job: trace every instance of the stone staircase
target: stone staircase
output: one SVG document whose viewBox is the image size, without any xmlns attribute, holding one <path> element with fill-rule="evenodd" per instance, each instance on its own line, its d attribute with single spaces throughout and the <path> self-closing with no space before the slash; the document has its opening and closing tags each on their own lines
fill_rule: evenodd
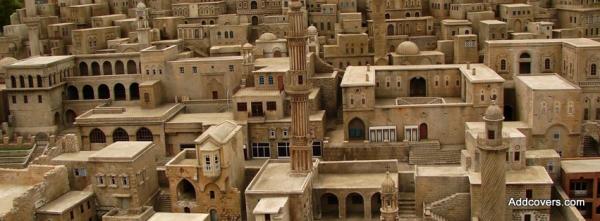
<svg viewBox="0 0 600 221">
<path fill-rule="evenodd" d="M 470 210 L 461 209 L 462 205 L 470 205 L 470 193 L 455 193 L 436 201 L 432 202 L 428 204 L 425 202 L 423 206 L 424 210 L 424 216 L 423 214 L 425 220 L 440 221 L 444 221 L 448 219 L 453 220 L 461 220 L 468 219 L 470 214 Z"/>
<path fill-rule="evenodd" d="M 171 212 L 172 207 L 170 195 L 165 191 L 160 191 L 157 202 L 156 203 L 156 208 L 158 212 Z"/>
<path fill-rule="evenodd" d="M 414 192 L 402 192 L 398 194 L 398 212 L 400 219 L 400 220 L 409 221 L 415 220 L 417 219 L 416 212 L 415 201 L 415 197 Z"/>
<path fill-rule="evenodd" d="M 409 159 L 409 164 L 425 165 L 440 164 L 456 164 L 460 163 L 460 161 L 462 146 L 449 146 L 442 148 L 439 141 L 433 140 L 429 141 L 410 142 Z"/>
<path fill-rule="evenodd" d="M 30 159 L 35 149 L 35 146 L 34 148 L 28 149 L 20 149 L 4 150 L 0 150 L 0 167 L 3 168 L 25 168 Z"/>
</svg>

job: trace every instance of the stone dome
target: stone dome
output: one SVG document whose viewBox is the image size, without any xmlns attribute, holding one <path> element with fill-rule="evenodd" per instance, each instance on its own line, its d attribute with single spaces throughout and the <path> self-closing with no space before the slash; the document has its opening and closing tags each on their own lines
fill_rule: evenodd
<svg viewBox="0 0 600 221">
<path fill-rule="evenodd" d="M 489 121 L 499 121 L 504 120 L 503 112 L 501 108 L 497 105 L 495 100 L 492 100 L 492 103 L 487 108 L 484 115 L 484 120 Z"/>
<path fill-rule="evenodd" d="M 0 60 L 0 73 L 5 73 L 6 71 L 5 66 L 12 64 L 18 61 L 17 60 L 17 59 L 10 57 L 6 57 L 1 59 Z"/>
<path fill-rule="evenodd" d="M 272 33 L 266 32 L 268 33 L 263 33 L 259 38 L 258 40 L 266 41 L 270 41 L 278 39 L 277 38 L 277 36 Z"/>
<path fill-rule="evenodd" d="M 396 49 L 396 53 L 402 55 L 416 55 L 420 53 L 420 51 L 418 47 L 414 42 L 410 41 L 405 41 L 398 45 L 398 46 Z"/>
<path fill-rule="evenodd" d="M 253 45 L 249 43 L 244 43 L 246 44 L 243 44 L 242 48 L 253 48 L 254 46 Z"/>
<path fill-rule="evenodd" d="M 385 177 L 381 187 L 381 192 L 384 193 L 392 193 L 396 191 L 396 188 L 394 180 L 391 177 L 389 172 L 390 171 L 386 172 L 386 177 Z"/>
<path fill-rule="evenodd" d="M 316 27 L 312 25 L 308 27 L 307 30 L 308 34 L 311 34 L 316 35 L 317 33 L 318 32 Z"/>
<path fill-rule="evenodd" d="M 146 5 L 142 2 L 140 1 L 137 5 L 136 7 L 139 9 L 145 9 L 146 7 Z"/>
</svg>

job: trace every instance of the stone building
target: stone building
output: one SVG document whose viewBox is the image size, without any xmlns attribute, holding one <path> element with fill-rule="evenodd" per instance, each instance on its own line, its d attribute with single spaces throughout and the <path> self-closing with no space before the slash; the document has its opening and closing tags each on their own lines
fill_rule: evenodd
<svg viewBox="0 0 600 221">
<path fill-rule="evenodd" d="M 226 121 L 220 124 L 211 127 L 195 140 L 196 146 L 195 150 L 187 149 L 181 152 L 166 164 L 166 175 L 169 181 L 169 191 L 172 202 L 172 211 L 182 213 L 198 212 L 210 214 L 211 218 L 217 219 L 236 220 L 242 218 L 242 197 L 244 165 L 244 153 L 243 149 L 244 143 L 242 127 L 230 121 Z"/>
</svg>

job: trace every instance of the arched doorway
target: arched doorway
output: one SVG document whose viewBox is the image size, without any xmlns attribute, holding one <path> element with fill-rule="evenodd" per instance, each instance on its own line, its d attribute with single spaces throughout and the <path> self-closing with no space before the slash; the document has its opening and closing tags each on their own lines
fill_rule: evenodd
<svg viewBox="0 0 600 221">
<path fill-rule="evenodd" d="M 108 86 L 104 84 L 101 84 L 98 88 L 98 95 L 99 99 L 106 99 L 110 98 L 110 92 Z"/>
<path fill-rule="evenodd" d="M 43 145 L 47 144 L 47 143 L 49 139 L 49 138 L 48 134 L 41 132 L 40 132 L 35 135 L 35 142 L 39 145 Z"/>
<path fill-rule="evenodd" d="M 355 118 L 349 122 L 348 127 L 348 136 L 350 140 L 365 140 L 365 125 L 362 120 L 358 118 Z"/>
<path fill-rule="evenodd" d="M 528 54 L 530 53 L 522 53 L 519 57 L 519 73 L 522 74 L 530 74 L 531 72 L 531 56 Z"/>
<path fill-rule="evenodd" d="M 122 141 L 129 141 L 129 136 L 127 132 L 123 129 L 122 128 L 118 128 L 113 132 L 112 136 L 113 138 L 113 142 Z"/>
<path fill-rule="evenodd" d="M 75 119 L 77 115 L 76 114 L 73 110 L 67 110 L 65 114 L 66 122 L 68 126 L 72 126 L 75 121 Z"/>
<path fill-rule="evenodd" d="M 178 201 L 190 201 L 195 202 L 196 200 L 196 194 L 195 187 L 188 180 L 184 179 L 182 180 L 181 180 L 177 186 L 177 197 Z"/>
<path fill-rule="evenodd" d="M 514 33 L 515 32 L 521 32 L 522 30 L 522 22 L 518 19 L 516 19 L 513 24 Z"/>
<path fill-rule="evenodd" d="M 421 140 L 428 139 L 428 127 L 426 123 L 421 123 L 419 126 L 419 139 Z"/>
<path fill-rule="evenodd" d="M 115 100 L 126 100 L 126 92 L 125 87 L 121 84 L 119 83 L 114 86 L 114 96 Z"/>
<path fill-rule="evenodd" d="M 394 26 L 391 24 L 389 24 L 387 28 L 387 35 L 390 36 L 394 35 Z"/>
<path fill-rule="evenodd" d="M 104 132 L 97 128 L 95 128 L 90 132 L 89 137 L 90 143 L 106 143 L 106 137 L 104 133 Z"/>
<path fill-rule="evenodd" d="M 390 14 L 386 13 L 384 17 L 386 18 L 384 19 L 390 19 Z"/>
<path fill-rule="evenodd" d="M 425 97 L 427 93 L 426 82 L 426 81 L 424 78 L 420 77 L 415 77 L 410 80 L 410 96 L 413 97 Z"/>
<path fill-rule="evenodd" d="M 70 100 L 77 100 L 79 99 L 79 95 L 78 90 L 76 87 L 71 85 L 67 87 L 67 99 Z"/>
<path fill-rule="evenodd" d="M 321 204 L 321 216 L 324 218 L 331 218 L 335 219 L 339 218 L 339 202 L 337 197 L 333 194 L 329 193 L 324 193 L 326 194 L 322 195 L 320 200 Z"/>
<path fill-rule="evenodd" d="M 218 221 L 218 215 L 216 210 L 215 209 L 211 209 L 209 213 L 210 213 L 210 217 L 211 221 Z"/>
<path fill-rule="evenodd" d="M 112 66 L 110 62 L 108 61 L 104 61 L 102 66 L 103 66 L 102 70 L 103 70 L 104 75 L 112 75 Z"/>
<path fill-rule="evenodd" d="M 139 95 L 139 84 L 137 83 L 132 83 L 129 88 L 130 98 L 130 100 L 139 100 L 140 96 Z"/>
<path fill-rule="evenodd" d="M 378 191 L 377 193 L 373 194 L 371 198 L 371 217 L 373 218 L 377 218 L 380 216 L 381 202 L 381 195 Z"/>
<path fill-rule="evenodd" d="M 57 112 L 55 112 L 54 117 L 54 125 L 55 125 L 59 127 L 62 125 L 60 118 L 60 114 Z"/>
<path fill-rule="evenodd" d="M 184 207 L 184 213 L 191 213 L 191 209 L 188 207 Z"/>
<path fill-rule="evenodd" d="M 128 74 L 136 74 L 137 72 L 137 67 L 136 63 L 132 60 L 128 60 L 127 65 L 127 70 Z"/>
<path fill-rule="evenodd" d="M 364 216 L 364 200 L 362 196 L 360 194 L 356 193 L 350 193 L 346 198 L 346 218 L 363 218 Z"/>
<path fill-rule="evenodd" d="M 92 70 L 92 75 L 100 75 L 100 66 L 97 62 L 93 62 L 91 66 Z"/>
<path fill-rule="evenodd" d="M 94 96 L 94 92 L 93 88 L 89 85 L 85 85 L 83 88 L 83 99 L 88 100 L 88 99 L 92 99 L 96 98 Z"/>
<path fill-rule="evenodd" d="M 85 76 L 89 75 L 88 68 L 87 64 L 84 62 L 80 62 L 79 66 L 79 70 L 80 76 Z"/>
<path fill-rule="evenodd" d="M 281 51 L 279 49 L 275 49 L 273 53 L 273 57 L 281 57 L 282 55 L 281 56 Z"/>
</svg>

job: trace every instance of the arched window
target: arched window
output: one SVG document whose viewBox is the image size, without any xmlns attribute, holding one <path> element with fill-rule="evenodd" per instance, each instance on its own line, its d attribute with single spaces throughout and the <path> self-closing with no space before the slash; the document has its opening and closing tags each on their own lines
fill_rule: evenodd
<svg viewBox="0 0 600 221">
<path fill-rule="evenodd" d="M 506 64 L 506 60 L 504 59 L 503 58 L 500 62 L 500 70 L 505 71 L 507 66 Z"/>
<path fill-rule="evenodd" d="M 34 86 L 34 81 L 32 76 L 30 74 L 28 77 L 28 84 L 29 88 L 33 88 Z"/>
<path fill-rule="evenodd" d="M 551 63 L 549 58 L 546 58 L 544 61 L 544 67 L 547 71 L 548 70 L 551 68 Z"/>
<path fill-rule="evenodd" d="M 106 143 L 106 139 L 105 135 L 100 129 L 96 128 L 94 128 L 90 133 L 89 135 L 90 143 Z"/>
<path fill-rule="evenodd" d="M 19 76 L 20 87 L 23 88 L 25 87 L 25 81 L 23 76 Z"/>
<path fill-rule="evenodd" d="M 144 127 L 141 127 L 136 133 L 136 140 L 139 141 L 153 141 L 153 137 L 152 132 L 148 129 Z"/>
<path fill-rule="evenodd" d="M 79 65 L 79 70 L 80 76 L 85 76 L 89 75 L 88 71 L 88 67 L 86 63 L 85 62 L 81 62 Z"/>
<path fill-rule="evenodd" d="M 16 88 L 17 87 L 16 78 L 13 76 L 10 77 L 11 81 L 11 86 L 12 88 Z"/>
<path fill-rule="evenodd" d="M 128 60 L 127 63 L 127 73 L 130 74 L 137 74 L 137 67 L 136 63 L 132 60 Z"/>
<path fill-rule="evenodd" d="M 229 34 L 230 38 L 233 38 L 234 37 L 233 32 L 234 31 L 230 31 Z"/>
<path fill-rule="evenodd" d="M 251 5 L 251 9 L 257 9 L 257 2 L 256 1 L 252 1 L 250 5 Z"/>
<path fill-rule="evenodd" d="M 112 135 L 113 139 L 114 142 L 121 141 L 129 141 L 129 136 L 127 132 L 123 129 L 121 128 L 117 128 L 113 133 Z"/>
<path fill-rule="evenodd" d="M 41 76 L 39 75 L 37 75 L 36 79 L 37 77 L 37 87 L 43 87 L 43 80 Z"/>
<path fill-rule="evenodd" d="M 139 84 L 137 83 L 132 83 L 129 88 L 130 98 L 130 100 L 139 100 L 140 96 L 139 95 Z"/>
<path fill-rule="evenodd" d="M 118 83 L 114 86 L 114 99 L 117 100 L 125 100 L 126 98 L 126 92 L 125 88 L 122 84 Z"/>
<path fill-rule="evenodd" d="M 93 99 L 95 98 L 94 93 L 94 92 L 93 88 L 89 85 L 85 85 L 83 88 L 83 99 Z"/>
<path fill-rule="evenodd" d="M 596 64 L 591 64 L 590 71 L 591 75 L 594 75 L 594 77 L 597 73 L 597 68 Z"/>
<path fill-rule="evenodd" d="M 107 85 L 103 84 L 101 84 L 98 88 L 98 98 L 101 99 L 106 99 L 110 98 L 110 91 Z"/>
</svg>

